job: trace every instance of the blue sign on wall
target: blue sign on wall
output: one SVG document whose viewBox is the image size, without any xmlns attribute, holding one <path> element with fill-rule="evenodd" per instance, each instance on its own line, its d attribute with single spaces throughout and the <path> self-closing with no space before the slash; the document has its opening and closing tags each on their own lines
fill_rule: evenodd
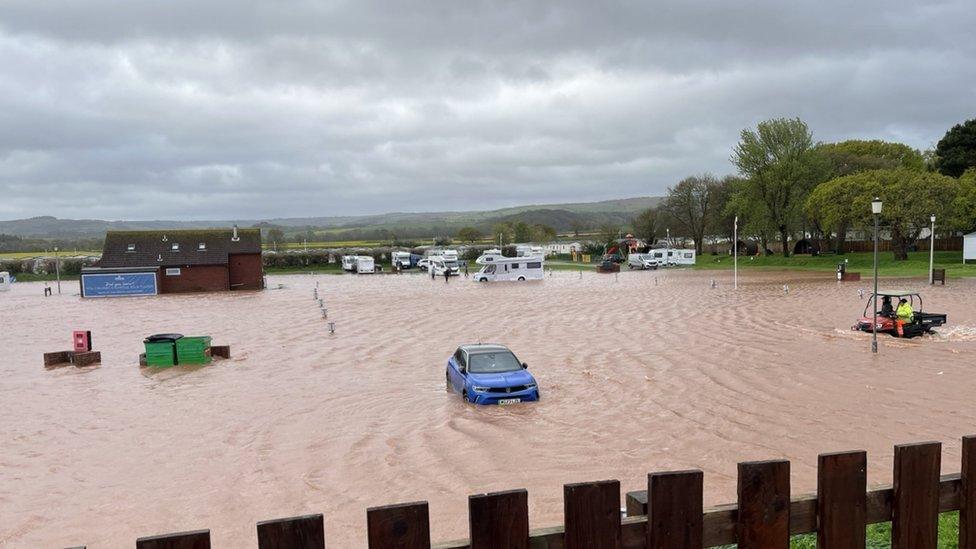
<svg viewBox="0 0 976 549">
<path fill-rule="evenodd" d="M 116 273 L 94 274 L 82 274 L 83 297 L 139 296 L 150 295 L 157 295 L 156 276 L 155 272 L 142 272 L 138 273 Z"/>
</svg>

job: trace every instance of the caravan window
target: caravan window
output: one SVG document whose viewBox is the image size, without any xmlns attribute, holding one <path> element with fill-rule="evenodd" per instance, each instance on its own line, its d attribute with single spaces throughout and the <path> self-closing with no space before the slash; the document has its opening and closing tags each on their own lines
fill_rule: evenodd
<svg viewBox="0 0 976 549">
<path fill-rule="evenodd" d="M 690 253 L 684 253 L 684 258 L 692 258 L 693 256 L 693 254 L 689 252 Z"/>
<path fill-rule="evenodd" d="M 538 269 L 542 267 L 542 266 L 541 262 L 530 262 L 532 263 L 527 263 L 526 267 L 529 269 Z"/>
<path fill-rule="evenodd" d="M 513 270 L 518 269 L 519 269 L 519 263 L 512 263 L 511 267 L 512 267 Z"/>
<path fill-rule="evenodd" d="M 494 274 L 496 271 L 496 265 L 489 265 L 485 267 L 484 272 L 488 274 Z"/>
</svg>

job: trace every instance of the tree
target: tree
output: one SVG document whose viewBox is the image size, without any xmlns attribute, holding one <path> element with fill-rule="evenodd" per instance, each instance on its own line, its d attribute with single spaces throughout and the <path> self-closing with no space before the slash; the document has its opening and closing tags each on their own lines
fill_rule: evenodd
<svg viewBox="0 0 976 549">
<path fill-rule="evenodd" d="M 532 233 L 532 242 L 545 243 L 550 242 L 556 238 L 557 232 L 553 227 L 543 224 L 537 224 L 532 227 L 531 235 Z"/>
<path fill-rule="evenodd" d="M 832 178 L 873 169 L 894 169 L 900 167 L 921 170 L 925 169 L 926 163 L 922 153 L 905 144 L 878 140 L 848 140 L 843 142 L 819 144 L 813 149 L 816 153 L 822 155 L 829 164 L 829 178 Z"/>
<path fill-rule="evenodd" d="M 514 234 L 514 227 L 509 223 L 498 223 L 493 226 L 492 231 L 494 242 L 502 246 L 510 244 L 513 242 Z"/>
<path fill-rule="evenodd" d="M 941 174 L 959 178 L 967 169 L 976 167 L 976 119 L 972 119 L 952 127 L 937 144 L 935 153 L 937 158 L 936 162 L 938 170 Z"/>
<path fill-rule="evenodd" d="M 436 246 L 448 246 L 453 243 L 452 238 L 444 236 L 442 237 L 436 237 L 434 242 Z"/>
<path fill-rule="evenodd" d="M 469 242 L 475 242 L 482 239 L 483 235 L 480 230 L 474 227 L 463 227 L 458 231 L 457 236 L 459 240 Z"/>
<path fill-rule="evenodd" d="M 951 225 L 956 229 L 968 232 L 976 229 L 976 168 L 969 168 L 959 179 L 959 191 L 956 200 L 953 205 L 953 212 L 955 216 Z"/>
<path fill-rule="evenodd" d="M 734 223 L 738 212 L 732 211 L 729 205 L 735 193 L 744 184 L 746 180 L 730 175 L 722 178 L 712 190 L 709 218 L 706 222 L 706 227 L 714 234 L 718 234 L 732 240 L 734 236 Z"/>
<path fill-rule="evenodd" d="M 268 246 L 276 247 L 278 243 L 285 243 L 285 237 L 284 233 L 281 229 L 277 228 L 272 228 L 267 231 L 266 236 L 266 242 Z"/>
<path fill-rule="evenodd" d="M 514 238 L 516 242 L 523 243 L 530 242 L 532 239 L 532 231 L 530 226 L 525 221 L 519 221 L 514 226 Z"/>
<path fill-rule="evenodd" d="M 600 240 L 605 246 L 608 249 L 613 246 L 620 237 L 620 227 L 609 223 L 601 226 L 599 236 Z"/>
<path fill-rule="evenodd" d="M 712 194 L 718 183 L 714 176 L 707 174 L 685 178 L 674 187 L 668 189 L 667 197 L 661 208 L 671 216 L 683 231 L 692 238 L 697 253 L 701 255 L 704 235 L 711 213 Z"/>
<path fill-rule="evenodd" d="M 570 227 L 573 232 L 574 236 L 578 238 L 580 236 L 580 232 L 584 229 L 582 222 L 578 219 L 573 219 L 570 223 Z"/>
<path fill-rule="evenodd" d="M 741 190 L 743 199 L 756 202 L 762 206 L 761 215 L 765 216 L 779 234 L 784 256 L 789 256 L 789 237 L 808 193 L 821 175 L 816 168 L 818 158 L 812 151 L 812 136 L 806 124 L 797 118 L 793 119 L 774 119 L 759 123 L 756 130 L 742 130 L 739 142 L 734 149 L 731 160 L 748 182 Z"/>
<path fill-rule="evenodd" d="M 645 241 L 648 245 L 652 245 L 656 242 L 661 230 L 661 213 L 655 208 L 649 208 L 640 212 L 632 221 L 635 236 Z"/>
<path fill-rule="evenodd" d="M 901 168 L 890 170 L 872 170 L 841 177 L 822 184 L 811 194 L 811 200 L 821 201 L 820 207 L 824 216 L 829 220 L 846 217 L 855 225 L 867 229 L 873 227 L 871 203 L 874 197 L 882 198 L 883 206 L 880 221 L 882 228 L 889 231 L 895 260 L 906 260 L 908 250 L 914 245 L 922 230 L 929 226 L 931 214 L 947 221 L 947 225 L 959 222 L 960 194 L 965 190 L 965 184 L 956 179 L 935 173 Z"/>
</svg>

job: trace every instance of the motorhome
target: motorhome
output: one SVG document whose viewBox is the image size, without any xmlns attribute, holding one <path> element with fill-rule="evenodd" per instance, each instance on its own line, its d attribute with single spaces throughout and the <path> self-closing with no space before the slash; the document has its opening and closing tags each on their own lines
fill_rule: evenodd
<svg viewBox="0 0 976 549">
<path fill-rule="evenodd" d="M 457 250 L 441 250 L 441 257 L 446 261 L 452 261 L 456 262 L 460 259 Z"/>
<path fill-rule="evenodd" d="M 348 255 L 344 255 L 341 260 L 342 266 L 342 270 L 351 272 L 356 270 L 356 256 Z"/>
<path fill-rule="evenodd" d="M 370 256 L 355 256 L 355 271 L 359 274 L 371 274 L 375 272 L 375 265 L 374 258 Z"/>
<path fill-rule="evenodd" d="M 412 255 L 410 252 L 398 251 L 393 251 L 391 254 L 391 264 L 393 268 L 408 269 L 413 266 L 411 259 Z"/>
<path fill-rule="evenodd" d="M 516 246 L 516 253 L 517 257 L 544 257 L 545 253 L 544 249 L 540 246 L 529 245 L 525 244 L 521 244 Z"/>
<path fill-rule="evenodd" d="M 693 249 L 678 249 L 663 248 L 659 249 L 654 249 L 644 255 L 652 255 L 658 262 L 659 266 L 670 266 L 693 265 L 696 263 L 696 251 Z"/>
<path fill-rule="evenodd" d="M 444 276 L 445 272 L 450 276 L 456 276 L 460 275 L 460 266 L 457 260 L 448 260 L 443 257 L 434 257 L 428 259 L 428 269 L 433 272 L 435 276 Z"/>
<path fill-rule="evenodd" d="M 651 269 L 657 269 L 659 265 L 658 259 L 654 257 L 654 254 L 650 253 L 631 253 L 628 257 L 628 265 L 630 269 L 640 269 L 644 270 Z"/>
<path fill-rule="evenodd" d="M 475 264 L 484 265 L 490 264 L 494 262 L 498 259 L 503 259 L 502 251 L 499 249 L 487 249 L 475 260 Z"/>
<path fill-rule="evenodd" d="M 544 260 L 540 257 L 530 257 L 512 258 L 502 257 L 489 264 L 485 265 L 474 276 L 474 280 L 479 282 L 500 281 L 513 281 L 542 280 L 544 276 Z"/>
</svg>

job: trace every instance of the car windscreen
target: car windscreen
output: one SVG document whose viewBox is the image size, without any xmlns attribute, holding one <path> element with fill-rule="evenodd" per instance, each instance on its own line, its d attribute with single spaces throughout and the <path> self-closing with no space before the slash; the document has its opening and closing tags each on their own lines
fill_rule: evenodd
<svg viewBox="0 0 976 549">
<path fill-rule="evenodd" d="M 479 353 L 470 355 L 468 369 L 469 373 L 498 373 L 514 371 L 522 369 L 521 365 L 513 354 L 508 351 Z"/>
</svg>

